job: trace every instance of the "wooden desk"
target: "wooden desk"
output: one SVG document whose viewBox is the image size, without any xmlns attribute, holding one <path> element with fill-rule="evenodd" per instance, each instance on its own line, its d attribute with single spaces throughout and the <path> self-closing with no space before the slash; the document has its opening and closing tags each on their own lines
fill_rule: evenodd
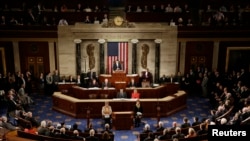
<svg viewBox="0 0 250 141">
<path fill-rule="evenodd" d="M 107 78 L 109 81 L 110 83 L 111 81 L 112 86 L 115 86 L 115 82 L 118 81 L 125 81 L 126 83 L 126 87 L 131 80 L 132 79 L 134 79 L 136 83 L 139 83 L 139 75 L 137 74 L 126 74 L 123 72 L 116 72 L 111 75 L 107 74 L 101 74 L 99 77 L 99 83 L 105 82 L 103 81 Z"/>
<path fill-rule="evenodd" d="M 104 101 L 108 101 L 113 111 L 132 111 L 136 102 L 136 99 L 82 99 L 74 98 L 74 97 L 63 94 L 60 92 L 55 92 L 52 97 L 53 99 L 53 104 L 52 108 L 55 110 L 71 116 L 77 118 L 86 118 L 86 114 L 85 114 L 87 111 L 86 107 L 92 108 L 90 113 L 91 113 L 90 117 L 93 118 L 101 118 L 102 116 L 100 110 L 101 112 L 101 108 L 104 104 Z M 161 117 L 169 116 L 170 115 L 186 108 L 186 104 L 187 94 L 183 91 L 178 91 L 177 93 L 161 98 L 140 99 L 141 103 L 141 104 L 144 109 L 143 113 L 144 117 L 156 117 L 157 115 L 156 106 L 158 105 L 161 107 L 160 114 Z"/>
<path fill-rule="evenodd" d="M 95 94 L 98 96 L 95 98 L 100 99 L 101 97 L 101 95 L 106 94 L 108 95 L 108 98 L 116 98 L 117 94 L 117 90 L 115 88 L 105 89 L 100 88 L 92 89 L 85 88 L 77 86 L 76 86 L 73 84 L 61 84 L 59 89 L 60 92 L 63 92 L 60 89 L 61 87 L 64 91 L 67 87 L 68 88 L 68 92 L 64 94 L 80 99 L 89 99 L 89 95 L 91 94 Z M 152 88 L 151 87 L 145 88 L 138 87 L 137 90 L 140 94 L 140 98 L 162 98 L 175 93 L 179 90 L 179 84 L 172 83 L 168 83 L 166 84 Z M 133 88 L 125 88 L 127 89 L 123 89 L 126 91 L 128 98 L 130 98 L 133 91 Z M 119 85 L 124 85 L 124 83 L 120 83 L 117 87 L 124 87 Z"/>
<path fill-rule="evenodd" d="M 129 130 L 133 129 L 133 111 L 124 111 L 120 112 L 113 112 L 112 115 L 112 129 L 115 130 Z"/>
</svg>

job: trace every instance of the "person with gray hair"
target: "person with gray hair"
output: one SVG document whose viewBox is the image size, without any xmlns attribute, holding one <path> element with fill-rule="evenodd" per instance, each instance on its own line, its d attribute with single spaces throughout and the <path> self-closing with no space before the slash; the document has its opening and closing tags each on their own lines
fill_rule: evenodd
<svg viewBox="0 0 250 141">
<path fill-rule="evenodd" d="M 37 129 L 38 135 L 49 135 L 50 133 L 50 131 L 47 127 L 47 122 L 44 120 L 42 120 L 39 127 Z"/>
<path fill-rule="evenodd" d="M 159 121 L 158 126 L 156 130 L 158 132 L 160 132 L 164 130 L 165 129 L 163 125 L 165 124 L 161 121 Z"/>
<path fill-rule="evenodd" d="M 86 141 L 98 141 L 99 140 L 98 137 L 95 136 L 95 131 L 96 130 L 92 129 L 89 131 L 89 135 L 90 136 L 86 137 Z"/>
<path fill-rule="evenodd" d="M 158 138 L 160 140 L 166 140 L 171 139 L 172 136 L 170 132 L 172 130 L 169 128 L 165 128 L 163 131 L 162 135 L 159 135 Z"/>
<path fill-rule="evenodd" d="M 2 116 L 0 120 L 0 127 L 2 127 L 6 129 L 12 131 L 20 129 L 18 128 L 20 127 L 13 126 L 10 122 L 9 124 L 8 120 L 6 116 Z"/>
<path fill-rule="evenodd" d="M 172 139 L 177 138 L 177 139 L 184 138 L 185 138 L 185 133 L 184 135 L 181 131 L 181 128 L 180 127 L 176 127 L 175 131 L 176 133 L 172 135 Z"/>
<path fill-rule="evenodd" d="M 150 125 L 149 124 L 145 124 L 143 132 L 144 133 L 154 132 L 150 129 Z"/>
</svg>

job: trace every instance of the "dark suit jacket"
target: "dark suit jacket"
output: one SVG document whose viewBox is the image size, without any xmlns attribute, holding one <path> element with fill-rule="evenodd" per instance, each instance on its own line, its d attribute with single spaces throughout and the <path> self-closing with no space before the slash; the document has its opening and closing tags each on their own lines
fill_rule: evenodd
<svg viewBox="0 0 250 141">
<path fill-rule="evenodd" d="M 129 82 L 128 85 L 128 87 L 139 87 L 139 84 L 135 82 L 132 84 L 132 82 Z"/>
<path fill-rule="evenodd" d="M 102 88 L 107 87 L 111 87 L 111 83 L 109 82 L 106 84 L 104 81 L 102 84 Z"/>
<path fill-rule="evenodd" d="M 117 98 L 127 98 L 127 96 L 126 92 L 120 93 L 122 92 L 117 92 Z"/>
<path fill-rule="evenodd" d="M 95 79 L 97 79 L 96 72 L 93 72 L 89 71 L 88 73 L 87 71 L 87 76 L 90 80 L 94 78 Z M 91 74 L 92 72 L 92 76 Z"/>
<path fill-rule="evenodd" d="M 89 136 L 85 138 L 86 140 L 87 141 L 98 141 L 99 139 L 97 137 L 93 136 Z"/>
<path fill-rule="evenodd" d="M 118 66 L 115 62 L 113 65 L 113 70 L 122 70 L 122 66 L 120 62 L 119 61 Z"/>
<path fill-rule="evenodd" d="M 97 81 L 94 85 L 92 82 L 90 82 L 88 87 L 91 88 L 95 87 L 99 87 L 99 85 Z"/>
<path fill-rule="evenodd" d="M 142 79 L 141 81 L 145 80 L 150 82 L 151 84 L 153 80 L 153 76 L 151 72 L 148 72 L 146 76 L 146 72 L 142 72 L 141 80 Z"/>
</svg>

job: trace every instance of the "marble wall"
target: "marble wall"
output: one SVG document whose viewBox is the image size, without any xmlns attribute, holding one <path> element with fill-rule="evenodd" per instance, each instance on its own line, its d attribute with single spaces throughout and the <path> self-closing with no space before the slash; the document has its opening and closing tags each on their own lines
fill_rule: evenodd
<svg viewBox="0 0 250 141">
<path fill-rule="evenodd" d="M 142 50 L 142 46 L 145 45 L 149 46 L 149 51 L 147 57 L 147 67 L 154 75 L 155 69 L 155 52 L 156 42 L 160 42 L 160 70 L 159 74 L 160 76 L 164 74 L 168 75 L 176 73 L 177 63 L 178 42 L 177 41 L 177 27 L 168 26 L 165 24 L 157 23 L 151 24 L 153 23 L 136 23 L 133 28 L 122 28 L 117 27 L 109 28 L 104 28 L 100 25 L 90 24 L 78 24 L 71 26 L 58 26 L 58 58 L 60 74 L 63 75 L 76 75 L 76 43 L 73 41 L 76 39 L 80 39 L 81 53 L 81 71 L 84 72 L 89 69 L 89 57 L 86 50 L 87 46 L 91 44 L 94 46 L 94 50 L 95 64 L 94 69 L 99 75 L 100 65 L 100 50 L 99 39 L 104 39 L 104 53 L 105 57 L 104 62 L 106 67 L 107 46 L 107 42 L 114 41 L 125 41 L 129 42 L 128 67 L 128 73 L 132 73 L 132 45 L 131 40 L 136 39 L 139 41 L 136 46 L 137 46 L 137 74 L 144 70 L 141 64 Z"/>
</svg>

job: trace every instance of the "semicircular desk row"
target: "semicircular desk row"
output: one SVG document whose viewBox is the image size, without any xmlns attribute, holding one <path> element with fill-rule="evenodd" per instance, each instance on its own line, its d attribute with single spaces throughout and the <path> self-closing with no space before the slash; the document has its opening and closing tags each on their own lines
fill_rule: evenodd
<svg viewBox="0 0 250 141">
<path fill-rule="evenodd" d="M 133 111 L 135 105 L 136 99 L 127 98 L 127 99 L 108 98 L 104 99 L 103 98 L 95 99 L 89 99 L 88 95 L 94 90 L 87 89 L 76 86 L 72 86 L 66 93 L 58 92 L 54 92 L 53 97 L 52 95 L 53 101 L 53 105 L 52 109 L 71 116 L 77 118 L 86 118 L 89 116 L 92 118 L 102 118 L 101 111 L 102 107 L 105 101 L 108 101 L 112 108 L 112 112 L 118 112 Z M 171 94 L 168 92 L 163 92 L 168 90 L 168 85 L 164 85 L 153 88 L 137 88 L 138 92 L 142 94 L 141 99 L 140 97 L 141 104 L 143 108 L 143 113 L 144 117 L 165 117 L 184 109 L 188 106 L 186 105 L 187 95 L 185 91 L 179 90 Z M 95 90 L 99 94 L 104 93 L 102 92 L 106 90 Z M 113 90 L 109 90 L 109 93 L 112 94 L 116 93 L 116 91 L 112 89 Z M 129 91 L 133 92 L 132 91 L 131 87 L 125 90 Z M 142 96 L 145 92 L 146 96 Z M 87 114 L 88 111 L 91 114 Z M 151 95 L 151 98 L 148 96 Z"/>
</svg>

